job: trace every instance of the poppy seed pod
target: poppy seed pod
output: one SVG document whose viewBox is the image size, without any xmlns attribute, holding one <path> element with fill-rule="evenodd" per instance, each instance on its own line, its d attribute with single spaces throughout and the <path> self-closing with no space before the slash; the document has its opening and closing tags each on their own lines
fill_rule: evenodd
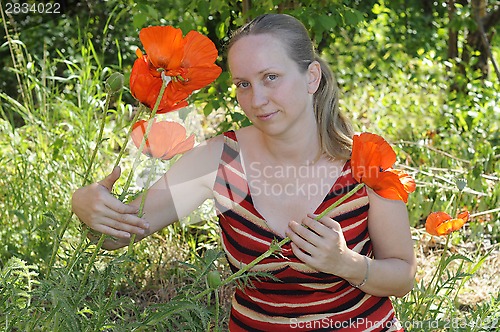
<svg viewBox="0 0 500 332">
<path fill-rule="evenodd" d="M 123 74 L 116 72 L 112 74 L 111 74 L 106 81 L 106 87 L 108 92 L 113 93 L 119 92 L 123 87 L 124 82 L 124 78 Z"/>
<path fill-rule="evenodd" d="M 207 278 L 208 286 L 212 289 L 217 289 L 222 283 L 221 277 L 219 272 L 215 270 L 214 270 L 207 272 Z"/>
</svg>

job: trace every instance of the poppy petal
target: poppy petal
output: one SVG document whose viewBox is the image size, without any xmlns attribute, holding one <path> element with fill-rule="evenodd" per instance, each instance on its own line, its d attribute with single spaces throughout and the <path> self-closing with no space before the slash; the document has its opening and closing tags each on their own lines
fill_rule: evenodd
<svg viewBox="0 0 500 332">
<path fill-rule="evenodd" d="M 452 219 L 450 220 L 452 231 L 456 231 L 460 229 L 464 226 L 467 221 L 467 220 L 459 218 L 455 218 L 457 219 Z"/>
<path fill-rule="evenodd" d="M 408 197 L 408 192 L 406 191 L 404 186 L 401 182 L 397 174 L 390 172 L 380 172 L 378 176 L 373 178 L 366 178 L 364 182 L 371 188 L 379 195 L 385 198 L 390 199 L 397 200 L 401 200 L 407 203 Z"/>
<path fill-rule="evenodd" d="M 211 83 L 221 74 L 222 70 L 221 68 L 214 64 L 201 67 L 193 67 L 188 69 L 186 74 L 182 77 L 186 80 L 184 82 L 179 80 L 171 82 L 172 85 L 175 89 L 184 91 L 188 93 L 192 93 L 194 91 L 202 88 Z"/>
<path fill-rule="evenodd" d="M 132 95 L 138 100 L 149 108 L 153 109 L 162 86 L 163 81 L 160 77 L 156 77 L 151 74 L 150 68 L 147 55 L 135 60 L 130 77 L 130 87 Z M 160 114 L 165 113 L 179 109 L 188 105 L 186 100 L 189 96 L 190 92 L 176 89 L 172 86 L 172 81 L 167 86 L 159 106 L 157 113 Z"/>
<path fill-rule="evenodd" d="M 145 55 L 144 57 L 136 59 L 132 68 L 130 79 L 130 87 L 132 95 L 138 100 L 149 108 L 153 108 L 153 107 L 162 84 L 163 83 L 161 78 L 152 76 L 149 67 L 148 59 Z"/>
<path fill-rule="evenodd" d="M 407 203 L 409 193 L 414 191 L 416 187 L 415 183 L 412 177 L 403 171 L 391 169 L 396 160 L 396 155 L 390 144 L 381 137 L 377 135 L 369 133 L 362 133 L 353 137 L 353 143 L 351 161 L 352 176 L 357 181 L 365 184 L 381 196 L 388 199 L 401 200 Z"/>
<path fill-rule="evenodd" d="M 150 130 L 143 153 L 151 157 L 162 159 L 169 159 L 178 154 L 186 152 L 194 146 L 194 136 L 190 137 L 186 140 L 186 129 L 180 124 L 175 122 L 165 121 L 156 122 L 155 118 Z M 139 148 L 146 132 L 148 122 L 144 120 L 141 120 L 133 125 L 131 134 L 134 144 Z"/>
<path fill-rule="evenodd" d="M 450 219 L 452 218 L 450 215 L 444 212 L 441 211 L 430 213 L 426 220 L 425 227 L 427 232 L 432 235 L 440 235 L 437 231 L 438 226 Z"/>
<path fill-rule="evenodd" d="M 440 236 L 444 236 L 450 234 L 453 230 L 453 225 L 450 219 L 437 226 L 435 230 L 437 235 Z"/>
<path fill-rule="evenodd" d="M 185 137 L 185 130 L 183 126 L 174 122 L 159 121 L 154 123 L 151 129 L 149 137 L 152 154 L 155 158 L 163 159 L 177 142 L 177 140 L 180 140 Z"/>
<path fill-rule="evenodd" d="M 380 136 L 375 134 L 365 132 L 353 137 L 353 153 L 355 150 L 359 151 L 360 160 L 364 160 L 363 164 L 375 165 L 379 166 L 384 170 L 392 166 L 396 161 L 396 154 L 388 142 Z"/>
<path fill-rule="evenodd" d="M 142 143 L 143 138 L 146 131 L 147 125 L 147 121 L 143 120 L 140 120 L 133 124 L 132 128 L 131 137 L 133 142 L 136 146 L 138 149 Z M 153 157 L 150 147 L 149 142 L 149 140 L 146 140 L 144 148 L 142 152 L 144 154 L 148 156 Z"/>
<path fill-rule="evenodd" d="M 191 30 L 185 37 L 184 55 L 182 61 L 182 66 L 186 68 L 197 66 L 201 66 L 213 64 L 216 60 L 218 56 L 217 50 L 213 42 L 207 37 L 203 35 L 196 31 Z"/>
<path fill-rule="evenodd" d="M 175 156 L 175 155 L 184 153 L 184 152 L 188 151 L 193 148 L 195 141 L 195 139 L 194 135 L 190 135 L 188 138 L 183 141 L 179 143 L 168 152 L 163 158 L 163 159 L 168 160 Z"/>
<path fill-rule="evenodd" d="M 390 145 L 381 137 L 377 135 L 369 133 L 361 133 L 363 134 L 353 136 L 353 142 L 351 162 L 353 173 L 353 177 L 359 182 L 364 182 L 362 178 L 369 177 L 376 177 L 381 170 L 384 170 L 392 166 L 396 160 L 396 154 Z"/>
<path fill-rule="evenodd" d="M 397 169 L 390 169 L 387 171 L 397 174 L 401 183 L 403 184 L 404 188 L 404 189 L 407 193 L 411 193 L 415 191 L 416 189 L 416 185 L 415 181 L 412 176 L 411 176 L 407 173 L 401 170 Z"/>
<path fill-rule="evenodd" d="M 185 41 L 183 37 L 182 30 L 171 26 L 154 26 L 141 29 L 139 36 L 146 52 L 154 66 L 163 68 L 167 70 L 180 67 L 184 52 Z"/>
<path fill-rule="evenodd" d="M 469 221 L 470 215 L 469 211 L 464 211 L 460 213 L 459 213 L 457 217 L 457 218 L 465 220 L 467 223 L 468 219 Z"/>
</svg>

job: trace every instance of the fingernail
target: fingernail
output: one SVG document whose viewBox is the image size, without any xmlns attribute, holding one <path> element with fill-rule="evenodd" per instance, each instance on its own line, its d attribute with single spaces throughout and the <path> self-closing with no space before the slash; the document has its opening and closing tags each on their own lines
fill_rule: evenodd
<svg viewBox="0 0 500 332">
<path fill-rule="evenodd" d="M 149 229 L 150 224 L 148 223 L 144 223 L 143 226 L 144 224 L 144 228 Z"/>
</svg>

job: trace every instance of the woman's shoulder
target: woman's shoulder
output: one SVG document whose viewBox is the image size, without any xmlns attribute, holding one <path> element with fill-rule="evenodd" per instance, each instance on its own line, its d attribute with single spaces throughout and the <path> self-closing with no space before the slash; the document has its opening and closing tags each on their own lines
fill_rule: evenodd
<svg viewBox="0 0 500 332">
<path fill-rule="evenodd" d="M 192 149 L 183 154 L 170 168 L 167 174 L 168 179 L 170 183 L 180 183 L 188 181 L 194 183 L 196 182 L 210 189 L 215 179 L 223 149 L 224 141 L 224 135 L 218 135 L 211 138 L 206 139 L 202 141 Z"/>
<path fill-rule="evenodd" d="M 224 142 L 224 134 L 220 134 L 204 140 L 200 142 L 197 146 L 184 155 L 189 157 L 190 155 L 197 160 L 206 164 L 210 164 L 210 161 L 216 162 L 220 157 L 223 148 Z"/>
<path fill-rule="evenodd" d="M 215 166 L 219 162 L 224 146 L 229 138 L 236 142 L 240 143 L 241 141 L 246 142 L 252 134 L 253 130 L 252 126 L 248 126 L 237 130 L 230 130 L 209 138 L 201 142 L 194 148 L 185 154 L 186 157 L 190 157 L 198 160 L 209 165 L 213 164 Z"/>
</svg>

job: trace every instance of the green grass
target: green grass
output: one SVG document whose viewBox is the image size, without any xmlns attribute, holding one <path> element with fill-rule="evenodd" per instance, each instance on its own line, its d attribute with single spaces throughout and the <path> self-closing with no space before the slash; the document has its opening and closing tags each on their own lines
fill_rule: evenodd
<svg viewBox="0 0 500 332">
<path fill-rule="evenodd" d="M 85 173 L 89 168 L 89 179 L 94 182 L 110 171 L 119 150 L 127 147 L 126 132 L 137 109 L 125 100 L 130 100 L 127 90 L 112 98 L 110 110 L 104 110 L 105 80 L 111 73 L 127 69 L 102 63 L 90 39 L 81 38 L 78 60 L 66 58 L 60 51 L 58 57 L 35 59 L 18 39 L 10 42 L 16 63 L 10 70 L 19 76 L 20 96 L 15 98 L 0 92 L 0 289 L 0 326 L 6 331 L 191 330 L 225 329 L 232 285 L 220 288 L 204 297 L 202 306 L 191 301 L 194 295 L 207 289 L 206 273 L 217 269 L 224 277 L 230 273 L 219 251 L 217 226 L 209 204 L 181 223 L 168 228 L 136 245 L 132 257 L 123 250 L 113 252 L 97 251 L 95 262 L 90 261 L 96 245 L 87 240 L 79 222 L 70 212 L 70 194 L 84 183 Z M 488 299 L 465 305 L 460 300 L 464 293 L 478 290 L 471 281 L 487 274 L 493 278 L 499 270 L 490 264 L 499 251 L 499 139 L 498 135 L 500 91 L 499 82 L 471 81 L 468 91 L 449 92 L 446 71 L 440 61 L 424 56 L 418 59 L 399 54 L 392 62 L 376 62 L 377 70 L 353 68 L 357 59 L 339 56 L 339 74 L 344 93 L 342 105 L 356 121 L 359 131 L 371 131 L 383 135 L 392 142 L 398 153 L 399 165 L 414 175 L 418 185 L 417 191 L 410 196 L 408 207 L 421 268 L 413 291 L 404 298 L 395 300 L 398 315 L 410 331 L 434 330 L 451 331 L 485 331 L 485 326 L 473 326 L 472 322 L 487 324 L 499 320 L 500 294 L 493 287 Z M 465 229 L 453 234 L 446 252 L 442 241 L 431 240 L 422 230 L 424 219 L 430 212 L 447 208 L 452 200 L 457 207 L 467 207 L 475 216 Z M 97 142 L 98 128 L 105 118 L 104 141 Z M 121 163 L 124 169 L 131 165 L 132 153 L 127 151 Z M 466 189 L 460 195 L 456 185 L 456 179 L 468 181 Z M 96 162 L 90 166 L 90 154 L 98 143 Z M 204 105 L 197 105 L 198 113 L 203 114 Z M 441 274 L 433 279 L 431 275 L 440 270 Z M 83 277 L 88 266 L 89 279 Z M 221 128 L 230 124 L 222 121 Z"/>
</svg>

